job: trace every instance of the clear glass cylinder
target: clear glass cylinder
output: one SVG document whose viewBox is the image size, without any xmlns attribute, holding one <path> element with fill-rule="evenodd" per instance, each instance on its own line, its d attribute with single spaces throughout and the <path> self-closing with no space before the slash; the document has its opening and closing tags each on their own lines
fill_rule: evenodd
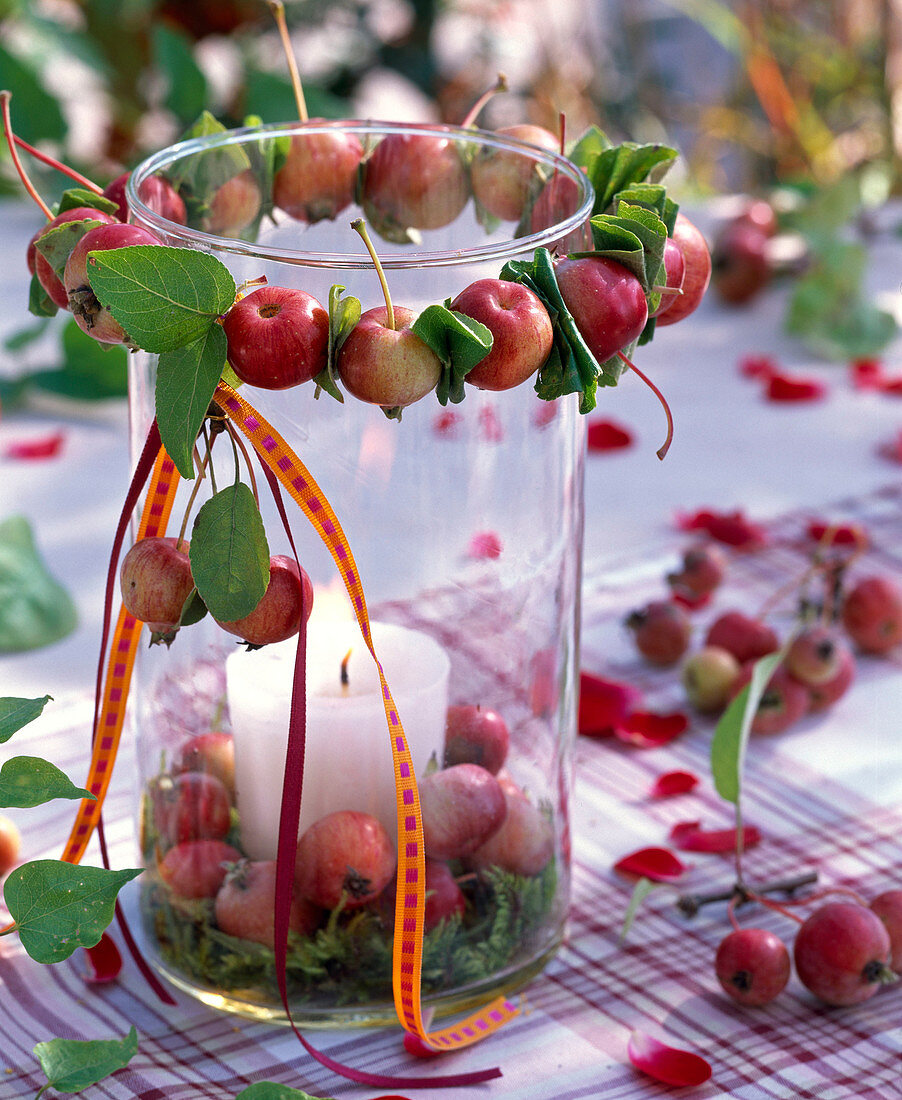
<svg viewBox="0 0 902 1100">
<path fill-rule="evenodd" d="M 577 691 L 584 433 L 576 396 L 540 401 L 531 382 L 498 392 L 467 385 L 464 401 L 441 406 L 432 394 L 406 408 L 399 423 L 377 406 L 346 396 L 341 403 L 311 383 L 279 391 L 243 386 L 240 392 L 287 440 L 333 506 L 358 566 L 380 659 L 409 741 L 421 790 L 431 773 L 466 764 L 467 778 L 501 789 L 504 811 L 488 839 L 467 855 L 425 854 L 436 876 L 426 886 L 437 910 L 424 936 L 423 1002 L 441 1016 L 518 989 L 542 969 L 562 941 L 569 899 L 569 805 Z M 373 263 L 349 223 L 362 215 L 384 266 L 393 302 L 416 311 L 450 299 L 476 279 L 497 278 L 506 260 L 526 258 L 583 226 L 591 210 L 591 188 L 579 171 L 558 155 L 480 131 L 384 124 L 326 123 L 236 131 L 182 143 L 149 159 L 133 173 L 128 190 L 133 219 L 171 244 L 210 251 L 226 264 L 238 284 L 254 280 L 303 289 L 325 304 L 335 283 L 360 300 L 364 310 L 383 304 Z M 179 632 L 172 646 L 141 647 L 130 708 L 137 727 L 142 854 L 141 914 L 153 961 L 174 984 L 212 1005 L 260 1018 L 283 1019 L 271 946 L 252 930 L 217 919 L 217 896 L 185 897 L 159 871 L 174 837 L 163 822 L 178 775 L 205 771 L 226 788 L 229 820 L 222 837 L 245 867 L 274 861 L 295 641 L 248 650 L 208 617 Z M 467 191 L 444 211 L 445 184 L 410 234 L 376 223 L 372 205 L 336 198 L 289 215 L 266 199 L 246 227 L 217 214 L 216 194 L 189 194 L 187 227 L 169 220 L 141 200 L 151 178 L 207 180 L 218 190 L 242 164 L 262 196 L 272 185 L 255 173 L 276 141 L 317 142 L 336 135 L 351 136 L 367 154 L 388 136 L 449 143 L 466 182 L 477 159 L 500 154 L 528 185 L 523 218 L 494 216 Z M 332 558 L 301 512 L 287 501 L 295 545 L 315 590 L 308 632 L 307 737 L 300 833 L 336 810 L 372 815 L 396 838 L 394 780 L 389 740 L 373 670 Z M 391 991 L 393 889 L 390 882 L 376 899 L 359 906 L 309 907 L 290 937 L 287 973 L 293 1019 L 308 1026 L 379 1024 L 396 1020 Z M 139 452 L 154 414 L 155 356 L 140 352 L 131 357 L 130 397 L 133 453 Z M 260 504 L 271 553 L 291 554 L 284 530 L 261 477 Z M 567 198 L 554 205 L 556 223 L 533 230 L 528 215 L 551 183 Z M 176 498 L 169 533 L 179 530 L 193 483 L 183 482 Z M 269 914 L 272 896 L 261 892 L 254 912 Z"/>
</svg>

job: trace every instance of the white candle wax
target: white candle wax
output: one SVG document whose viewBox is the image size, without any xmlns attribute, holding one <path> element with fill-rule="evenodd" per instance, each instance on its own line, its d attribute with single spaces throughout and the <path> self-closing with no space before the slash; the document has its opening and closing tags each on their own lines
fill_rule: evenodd
<svg viewBox="0 0 902 1100">
<path fill-rule="evenodd" d="M 377 816 L 393 838 L 397 835 L 395 787 L 391 748 L 377 668 L 355 622 L 321 622 L 314 613 L 308 626 L 306 747 L 299 834 L 325 814 L 346 808 Z M 228 703 L 235 746 L 235 782 L 243 848 L 252 859 L 274 859 L 276 854 L 296 642 L 292 639 L 255 650 L 234 652 L 226 661 Z M 371 623 L 373 641 L 407 738 L 416 774 L 421 775 L 433 755 L 442 760 L 450 659 L 438 643 L 426 634 L 391 624 Z M 346 687 L 341 683 L 341 664 L 349 651 Z"/>
</svg>

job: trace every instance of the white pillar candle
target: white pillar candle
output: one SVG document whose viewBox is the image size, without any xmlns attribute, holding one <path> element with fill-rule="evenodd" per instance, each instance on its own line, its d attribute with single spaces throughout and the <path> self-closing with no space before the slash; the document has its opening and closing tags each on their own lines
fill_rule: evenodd
<svg viewBox="0 0 902 1100">
<path fill-rule="evenodd" d="M 395 785 L 390 742 L 377 668 L 355 621 L 319 621 L 315 613 L 308 626 L 306 746 L 299 834 L 325 814 L 342 809 L 358 810 L 377 816 L 393 838 L 397 835 Z M 234 652 L 226 660 L 228 706 L 234 738 L 236 798 L 240 819 L 242 846 L 252 859 L 267 860 L 276 856 L 296 642 L 292 639 L 255 650 Z M 416 774 L 421 776 L 433 756 L 441 762 L 448 697 L 449 657 L 430 635 L 391 624 L 371 623 L 373 643 L 403 725 Z M 349 652 L 346 685 L 342 684 L 341 665 Z"/>
</svg>

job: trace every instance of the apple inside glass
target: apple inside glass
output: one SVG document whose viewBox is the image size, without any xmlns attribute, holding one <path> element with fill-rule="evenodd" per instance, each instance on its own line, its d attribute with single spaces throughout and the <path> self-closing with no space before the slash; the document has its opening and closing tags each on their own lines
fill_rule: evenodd
<svg viewBox="0 0 902 1100">
<path fill-rule="evenodd" d="M 363 206 L 368 221 L 380 234 L 399 229 L 415 228 L 428 230 L 440 228 L 454 221 L 463 210 L 469 198 L 469 188 L 464 167 L 453 139 L 410 134 L 390 134 L 381 141 L 365 163 Z"/>
<path fill-rule="evenodd" d="M 523 214 L 537 167 L 536 161 L 525 154 L 483 146 L 477 154 L 470 168 L 470 180 L 474 197 L 488 213 L 502 220 L 518 221 Z M 544 150 L 557 151 L 558 139 L 549 131 L 536 125 L 524 124 L 501 128 L 495 133 L 532 144 Z"/>
<path fill-rule="evenodd" d="M 355 134 L 333 133 L 301 133 L 292 137 L 289 151 L 282 166 L 274 177 L 273 198 L 275 205 L 297 220 L 310 223 L 333 218 L 353 201 L 359 164 L 363 157 L 363 147 Z"/>
<path fill-rule="evenodd" d="M 537 295 L 524 285 L 499 279 L 482 279 L 470 284 L 451 303 L 450 308 L 486 325 L 493 337 L 493 344 L 489 354 L 466 374 L 466 381 L 480 389 L 498 391 L 512 388 L 526 381 L 543 365 L 551 349 L 553 333 L 551 321 L 547 311 Z"/>
</svg>

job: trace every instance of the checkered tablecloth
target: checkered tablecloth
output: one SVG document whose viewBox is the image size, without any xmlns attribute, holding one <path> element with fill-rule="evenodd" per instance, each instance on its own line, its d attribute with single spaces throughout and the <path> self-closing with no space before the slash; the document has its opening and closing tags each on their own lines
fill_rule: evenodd
<svg viewBox="0 0 902 1100">
<path fill-rule="evenodd" d="M 620 934 L 632 886 L 610 869 L 619 856 L 643 845 L 662 844 L 675 821 L 698 819 L 713 827 L 732 824 L 731 809 L 717 798 L 710 781 L 707 755 L 713 721 L 695 719 L 688 733 L 665 748 L 640 750 L 613 740 L 580 740 L 577 747 L 573 829 L 574 885 L 568 942 L 522 997 L 522 1014 L 490 1041 L 442 1060 L 421 1063 L 404 1054 L 399 1030 L 310 1032 L 308 1039 L 333 1058 L 375 1073 L 420 1075 L 500 1066 L 504 1076 L 487 1084 L 432 1093 L 440 1097 L 534 1100 L 643 1100 L 680 1093 L 641 1076 L 626 1060 L 627 1037 L 635 1027 L 701 1054 L 713 1065 L 712 1080 L 690 1093 L 701 1098 L 873 1100 L 902 1097 L 902 986 L 887 988 L 862 1005 L 841 1010 L 818 1005 L 794 979 L 783 996 L 764 1009 L 742 1009 L 722 996 L 713 974 L 713 954 L 727 927 L 724 905 L 708 906 L 692 919 L 679 915 L 673 888 L 659 888 L 646 899 L 624 941 Z M 116 984 L 87 986 L 81 956 L 50 968 L 32 963 L 11 936 L 0 942 L 0 1098 L 33 1097 L 44 1080 L 32 1052 L 35 1042 L 54 1037 L 119 1038 L 135 1023 L 141 1045 L 129 1068 L 91 1088 L 85 1096 L 148 1100 L 228 1100 L 254 1080 L 280 1081 L 318 1096 L 372 1098 L 379 1092 L 341 1080 L 306 1055 L 288 1030 L 217 1013 L 178 994 L 175 1009 L 159 1004 L 129 959 Z M 751 742 L 744 791 L 745 819 L 762 830 L 763 841 L 745 854 L 745 876 L 755 883 L 816 869 L 822 884 L 853 885 L 867 896 L 902 882 L 902 757 L 890 736 L 902 698 L 898 664 L 863 659 L 854 690 L 822 718 L 808 718 L 798 732 Z M 637 684 L 653 709 L 683 705 L 673 672 L 652 672 L 638 661 L 621 626 L 624 613 L 661 592 L 662 577 L 689 538 L 675 533 L 650 554 L 587 563 L 585 587 L 583 667 Z M 755 554 L 732 554 L 727 586 L 697 622 L 732 604 L 754 611 L 804 568 L 810 548 L 803 535 L 809 516 L 799 512 L 770 525 L 771 545 Z M 81 698 L 55 703 L 55 715 L 15 737 L 16 752 L 37 751 L 77 778 L 84 765 L 91 705 Z M 827 518 L 865 522 L 874 545 L 860 565 L 902 574 L 900 493 L 894 488 L 863 501 L 839 503 Z M 114 865 L 130 865 L 134 846 L 128 763 L 123 759 L 104 814 Z M 57 802 L 21 817 L 27 857 L 55 856 L 71 821 L 71 804 Z M 695 892 L 732 884 L 732 860 L 719 855 L 693 855 L 681 891 Z M 646 793 L 658 773 L 684 767 L 703 777 L 699 789 L 674 799 L 651 801 Z M 740 919 L 791 935 L 786 918 L 771 912 L 740 909 Z"/>
</svg>

